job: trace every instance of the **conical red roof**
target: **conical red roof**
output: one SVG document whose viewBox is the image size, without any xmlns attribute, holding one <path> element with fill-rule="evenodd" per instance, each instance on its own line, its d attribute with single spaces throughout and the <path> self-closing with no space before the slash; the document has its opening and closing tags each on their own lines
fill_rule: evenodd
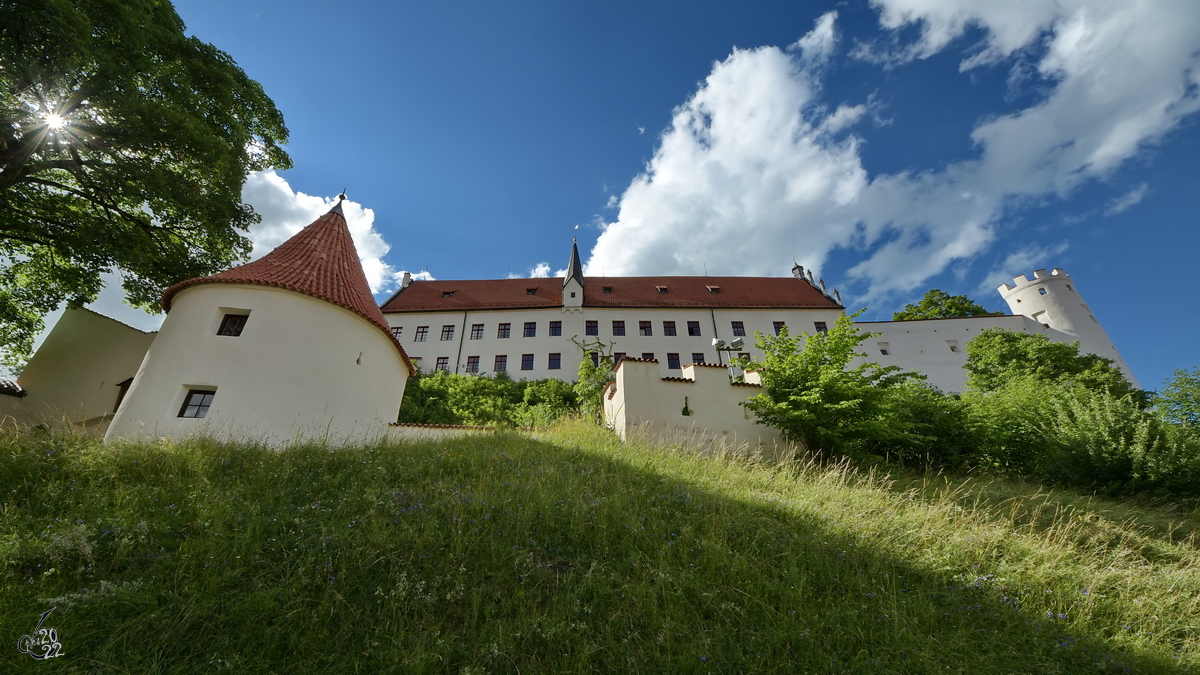
<svg viewBox="0 0 1200 675">
<path fill-rule="evenodd" d="M 330 302 L 358 314 L 379 327 L 396 346 L 411 375 L 416 373 L 402 347 L 395 339 L 371 293 L 339 203 L 334 208 L 260 259 L 211 276 L 189 279 L 172 286 L 165 291 L 162 302 L 163 309 L 169 313 L 173 296 L 181 290 L 195 285 L 207 283 L 248 283 L 278 287 L 301 293 Z"/>
</svg>

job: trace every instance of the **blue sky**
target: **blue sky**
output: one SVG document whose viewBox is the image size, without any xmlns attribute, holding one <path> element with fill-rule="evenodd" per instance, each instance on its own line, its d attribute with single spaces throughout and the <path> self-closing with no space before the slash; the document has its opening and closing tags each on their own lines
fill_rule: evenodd
<svg viewBox="0 0 1200 675">
<path fill-rule="evenodd" d="M 252 233 L 258 256 L 308 222 L 344 187 L 349 192 L 351 223 L 370 278 L 383 298 L 404 269 L 446 279 L 551 274 L 565 266 L 572 236 L 578 236 L 589 274 L 786 275 L 793 259 L 812 267 L 854 307 L 868 306 L 867 318 L 884 318 L 934 286 L 1006 310 L 994 286 L 1037 267 L 1062 267 L 1069 272 L 1144 387 L 1155 388 L 1175 369 L 1200 366 L 1193 344 L 1199 328 L 1189 277 L 1200 242 L 1200 129 L 1200 5 L 1192 0 L 878 0 L 874 2 L 347 2 L 189 0 L 175 3 L 190 33 L 227 51 L 272 97 L 288 121 L 295 169 L 250 177 L 244 196 L 265 218 Z M 137 316 L 108 291 L 94 308 L 148 329 L 162 319 Z"/>
</svg>

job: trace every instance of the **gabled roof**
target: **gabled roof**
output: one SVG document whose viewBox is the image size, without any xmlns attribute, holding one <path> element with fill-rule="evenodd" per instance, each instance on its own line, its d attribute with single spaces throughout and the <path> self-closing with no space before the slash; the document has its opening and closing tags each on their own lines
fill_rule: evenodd
<svg viewBox="0 0 1200 675">
<path fill-rule="evenodd" d="M 713 308 L 811 308 L 838 309 L 842 307 L 807 282 L 791 277 L 588 277 L 584 279 L 584 307 Z M 416 281 L 387 301 L 382 308 L 385 313 L 498 309 L 550 308 L 562 306 L 562 283 L 557 279 L 531 278 L 531 279 Z"/>
<path fill-rule="evenodd" d="M 378 327 L 397 348 L 411 375 L 417 373 L 401 345 L 395 339 L 371 293 L 339 202 L 330 211 L 258 260 L 210 276 L 190 279 L 171 286 L 164 294 L 162 304 L 164 311 L 170 312 L 172 299 L 179 291 L 192 286 L 209 283 L 244 283 L 278 287 L 314 297 L 344 308 L 361 316 Z"/>
</svg>

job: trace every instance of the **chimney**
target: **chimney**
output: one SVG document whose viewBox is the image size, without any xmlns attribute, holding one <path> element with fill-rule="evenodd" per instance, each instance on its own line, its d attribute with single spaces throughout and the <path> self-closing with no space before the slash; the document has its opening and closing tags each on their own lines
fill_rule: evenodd
<svg viewBox="0 0 1200 675">
<path fill-rule="evenodd" d="M 403 274 L 401 284 L 401 289 L 407 288 L 411 284 L 412 280 L 411 274 L 407 270 Z"/>
<path fill-rule="evenodd" d="M 798 264 L 799 263 L 795 263 L 791 270 L 794 277 L 800 280 L 804 280 L 804 267 Z"/>
</svg>

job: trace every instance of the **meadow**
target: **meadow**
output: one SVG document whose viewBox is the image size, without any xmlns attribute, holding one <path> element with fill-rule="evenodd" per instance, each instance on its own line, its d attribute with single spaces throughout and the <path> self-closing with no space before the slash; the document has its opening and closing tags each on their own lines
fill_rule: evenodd
<svg viewBox="0 0 1200 675">
<path fill-rule="evenodd" d="M 807 459 L 765 464 L 644 442 L 624 444 L 593 424 L 570 419 L 539 435 L 502 433 L 435 443 L 338 449 L 304 445 L 281 452 L 205 440 L 103 446 L 85 436 L 9 433 L 0 438 L 0 645 L 3 672 L 187 673 L 430 672 L 466 673 L 669 672 L 698 673 L 975 673 L 1190 672 L 1200 667 L 1200 513 L 1193 504 L 1106 499 L 1004 479 L 959 477 Z M 38 662 L 15 648 L 52 606 L 44 626 L 56 629 L 63 656 Z"/>
</svg>

